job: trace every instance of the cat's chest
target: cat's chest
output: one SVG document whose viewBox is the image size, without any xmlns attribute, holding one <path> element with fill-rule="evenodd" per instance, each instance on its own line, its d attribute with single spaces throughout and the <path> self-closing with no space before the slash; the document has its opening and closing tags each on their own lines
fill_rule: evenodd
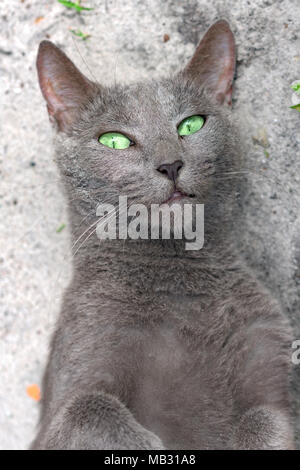
<svg viewBox="0 0 300 470">
<path fill-rule="evenodd" d="M 221 447 L 229 426 L 231 405 L 231 396 L 226 386 L 224 376 L 218 368 L 218 360 L 219 348 L 209 333 L 209 320 L 205 325 L 192 319 L 178 318 L 168 319 L 158 328 L 151 333 L 144 342 L 132 405 L 132 409 L 140 422 L 148 428 L 157 433 L 168 444 L 169 448 L 176 443 L 183 448 L 191 446 L 191 434 L 194 446 L 198 448 L 203 443 L 209 444 L 208 436 L 212 433 L 214 421 L 219 420 L 219 443 Z M 217 439 L 213 434 L 212 439 Z"/>
</svg>

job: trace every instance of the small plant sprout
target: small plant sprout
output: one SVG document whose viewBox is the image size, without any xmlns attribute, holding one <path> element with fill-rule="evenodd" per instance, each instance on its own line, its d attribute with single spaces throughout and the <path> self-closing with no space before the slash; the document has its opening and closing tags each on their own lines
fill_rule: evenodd
<svg viewBox="0 0 300 470">
<path fill-rule="evenodd" d="M 291 106 L 289 107 L 292 109 L 294 109 L 300 112 L 300 102 L 299 104 Z"/>
<path fill-rule="evenodd" d="M 292 83 L 291 87 L 294 91 L 296 93 L 293 93 L 292 100 L 293 105 L 289 107 L 292 109 L 294 109 L 300 112 L 300 80 L 297 80 Z"/>
<path fill-rule="evenodd" d="M 70 29 L 70 32 L 74 35 L 82 39 L 83 40 L 85 40 L 89 38 L 90 36 L 90 34 L 83 33 L 81 30 L 78 30 Z"/>
<path fill-rule="evenodd" d="M 66 224 L 62 223 L 64 224 L 62 224 L 56 229 L 56 233 L 58 233 L 62 232 L 62 231 L 66 226 Z"/>
<path fill-rule="evenodd" d="M 78 12 L 85 11 L 89 11 L 93 10 L 93 8 L 83 7 L 80 0 L 78 0 L 75 2 L 64 0 L 58 0 L 58 2 L 65 6 L 65 7 L 70 9 L 74 9 Z"/>
<path fill-rule="evenodd" d="M 292 84 L 291 87 L 296 93 L 300 94 L 300 83 L 294 83 L 296 84 Z"/>
</svg>

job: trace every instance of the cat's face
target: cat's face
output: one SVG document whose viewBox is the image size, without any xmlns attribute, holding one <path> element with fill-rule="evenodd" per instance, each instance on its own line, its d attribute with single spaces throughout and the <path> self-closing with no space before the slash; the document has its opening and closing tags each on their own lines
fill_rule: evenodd
<svg viewBox="0 0 300 470">
<path fill-rule="evenodd" d="M 232 131 L 230 123 L 224 110 L 210 102 L 203 92 L 181 74 L 174 79 L 100 91 L 73 127 L 69 138 L 60 140 L 65 143 L 64 158 L 65 164 L 71 169 L 76 159 L 76 172 L 81 174 L 94 197 L 100 201 L 108 194 L 108 201 L 115 203 L 119 195 L 128 195 L 128 202 L 142 203 L 148 205 L 155 203 L 161 204 L 171 198 L 175 190 L 186 196 L 175 198 L 174 202 L 205 202 L 211 190 L 217 190 L 215 183 L 216 173 L 221 174 L 235 166 L 235 156 L 232 150 Z M 99 142 L 99 136 L 112 132 L 117 132 L 129 138 L 133 144 L 123 149 L 111 148 Z M 190 116 L 204 116 L 204 125 L 193 134 L 181 136 L 178 130 L 179 124 Z"/>
<path fill-rule="evenodd" d="M 173 78 L 121 87 L 105 88 L 88 81 L 62 53 L 50 43 L 42 43 L 38 59 L 38 68 L 41 87 L 48 104 L 49 115 L 55 122 L 59 135 L 58 144 L 59 164 L 72 192 L 94 203 L 105 201 L 116 205 L 119 195 L 128 196 L 128 203 L 142 203 L 147 206 L 151 204 L 195 202 L 202 203 L 231 192 L 231 184 L 220 184 L 217 179 L 237 166 L 236 140 L 230 122 L 227 104 L 231 102 L 231 88 L 234 70 L 234 44 L 231 32 L 226 22 L 218 22 L 208 31 L 187 67 Z M 116 140 L 115 149 L 100 137 L 109 133 L 112 140 L 121 134 L 121 141 Z M 185 124 L 185 119 L 193 117 L 194 121 Z"/>
</svg>

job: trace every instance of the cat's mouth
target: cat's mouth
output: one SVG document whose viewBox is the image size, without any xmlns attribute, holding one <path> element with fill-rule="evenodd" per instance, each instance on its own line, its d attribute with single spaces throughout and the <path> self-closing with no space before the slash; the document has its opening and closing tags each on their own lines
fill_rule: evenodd
<svg viewBox="0 0 300 470">
<path fill-rule="evenodd" d="M 184 198 L 193 198 L 196 196 L 193 194 L 188 194 L 177 189 L 175 189 L 168 199 L 162 202 L 161 205 L 164 204 L 169 204 L 174 202 L 175 201 L 179 201 Z"/>
</svg>

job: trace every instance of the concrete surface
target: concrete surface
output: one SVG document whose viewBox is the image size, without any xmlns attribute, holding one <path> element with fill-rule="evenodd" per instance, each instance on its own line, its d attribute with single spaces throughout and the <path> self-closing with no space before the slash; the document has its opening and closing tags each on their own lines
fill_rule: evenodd
<svg viewBox="0 0 300 470">
<path fill-rule="evenodd" d="M 169 73 L 179 69 L 190 56 L 198 39 L 212 22 L 225 17 L 230 21 L 238 46 L 238 65 L 234 106 L 249 146 L 246 164 L 249 169 L 241 199 L 245 215 L 244 223 L 239 237 L 246 255 L 261 277 L 281 301 L 295 328 L 295 339 L 300 338 L 299 306 L 300 260 L 299 214 L 300 192 L 300 114 L 288 108 L 292 103 L 291 83 L 300 78 L 300 0 L 239 0 L 184 0 L 121 0 L 101 1 L 85 0 L 83 4 L 94 7 L 94 11 L 77 14 L 53 0 L 0 0 L 0 215 L 1 219 L 0 264 L 0 449 L 22 449 L 28 447 L 33 435 L 38 413 L 38 404 L 26 395 L 27 385 L 40 382 L 46 356 L 48 342 L 59 307 L 62 290 L 68 281 L 70 272 L 67 216 L 52 157 L 51 134 L 46 111 L 38 86 L 35 68 L 35 58 L 39 42 L 46 37 L 63 47 L 83 72 L 107 83 Z M 68 28 L 80 29 L 92 36 L 86 41 L 73 37 Z M 55 232 L 63 222 L 67 225 L 61 233 Z M 300 368 L 296 366 L 295 390 Z M 164 43 L 164 34 L 171 38 Z"/>
</svg>

